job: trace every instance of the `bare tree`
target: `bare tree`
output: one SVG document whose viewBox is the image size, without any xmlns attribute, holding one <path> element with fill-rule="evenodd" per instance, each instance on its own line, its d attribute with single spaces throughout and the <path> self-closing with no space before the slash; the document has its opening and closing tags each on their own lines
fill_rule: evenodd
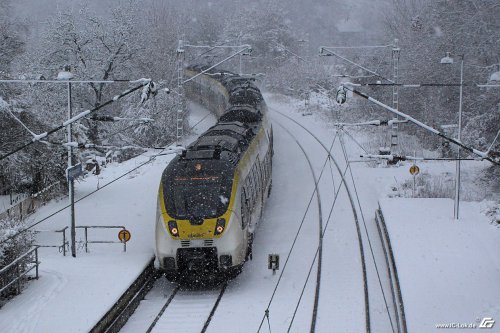
<svg viewBox="0 0 500 333">
<path fill-rule="evenodd" d="M 500 6 L 495 0 L 475 1 L 469 0 L 451 1 L 439 0 L 435 1 L 421 0 L 389 0 L 387 10 L 387 31 L 389 36 L 399 38 L 402 47 L 400 73 L 403 80 L 409 82 L 420 82 L 459 83 L 460 77 L 459 58 L 464 56 L 464 79 L 468 86 L 464 87 L 464 99 L 463 103 L 464 121 L 463 141 L 478 143 L 480 148 L 486 148 L 496 135 L 498 129 L 493 126 L 486 126 L 487 123 L 500 123 L 500 116 L 498 112 L 498 95 L 494 91 L 476 88 L 473 83 L 485 83 L 495 68 L 494 64 L 500 63 L 500 31 L 498 24 L 500 13 Z M 423 90 L 401 90 L 401 107 L 424 120 L 437 126 L 444 124 L 457 122 L 459 89 L 455 87 L 443 87 Z M 438 64 L 446 52 L 451 52 L 455 60 L 455 65 L 445 66 Z"/>
<path fill-rule="evenodd" d="M 39 58 L 39 63 L 32 71 L 45 74 L 49 77 L 55 77 L 57 72 L 64 66 L 69 65 L 76 78 L 83 80 L 98 80 L 131 79 L 137 71 L 135 65 L 140 63 L 141 52 L 144 52 L 141 45 L 141 31 L 135 28 L 139 21 L 137 3 L 132 1 L 126 4 L 121 4 L 112 11 L 111 18 L 102 17 L 85 7 L 75 12 L 59 12 L 49 23 L 43 42 L 31 56 Z M 103 104 L 104 98 L 117 90 L 106 83 L 89 83 L 86 89 L 76 90 L 75 94 L 82 108 L 93 108 Z M 91 142 L 98 143 L 99 137 L 97 122 L 87 121 L 88 138 Z"/>
</svg>

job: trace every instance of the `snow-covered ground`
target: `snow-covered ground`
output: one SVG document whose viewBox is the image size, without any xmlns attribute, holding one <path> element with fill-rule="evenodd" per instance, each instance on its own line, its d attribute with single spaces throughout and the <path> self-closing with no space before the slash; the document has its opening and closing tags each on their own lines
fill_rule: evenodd
<svg viewBox="0 0 500 333">
<path fill-rule="evenodd" d="M 472 324 L 478 326 L 483 318 L 492 318 L 498 322 L 500 317 L 500 262 L 497 257 L 500 252 L 500 229 L 492 224 L 483 213 L 485 207 L 477 203 L 461 202 L 461 216 L 458 222 L 450 214 L 453 210 L 453 201 L 449 199 L 382 199 L 380 204 L 391 240 L 400 281 L 408 328 L 408 332 L 433 332 L 438 324 Z M 495 331 L 499 331 L 497 322 Z"/>
<path fill-rule="evenodd" d="M 296 101 L 266 95 L 275 135 L 275 154 L 273 164 L 273 189 L 255 238 L 253 260 L 246 263 L 242 273 L 229 284 L 209 327 L 208 332 L 256 332 L 269 303 L 269 323 L 265 321 L 261 331 L 284 332 L 291 325 L 291 332 L 309 332 L 316 276 L 316 264 L 311 266 L 318 243 L 319 206 L 313 193 L 314 187 L 313 175 L 296 138 L 310 159 L 315 176 L 319 179 L 324 235 L 323 266 L 316 332 L 363 332 L 365 327 L 362 274 L 356 231 L 349 199 L 345 190 L 340 191 L 330 219 L 328 219 L 336 188 L 340 185 L 339 173 L 329 161 L 323 170 L 327 155 L 321 146 L 306 132 L 276 111 L 283 112 L 314 132 L 329 148 L 336 133 L 321 116 L 302 117 Z M 41 256 L 41 277 L 0 310 L 0 327 L 7 332 L 87 332 L 109 308 L 136 277 L 153 254 L 154 219 L 158 181 L 161 173 L 172 156 L 162 156 L 126 177 L 77 204 L 77 225 L 124 225 L 133 233 L 125 254 L 120 244 L 90 245 L 90 254 L 80 249 L 77 259 L 63 256 L 53 249 L 43 249 Z M 392 311 L 390 291 L 386 275 L 387 270 L 374 221 L 374 212 L 381 197 L 393 192 L 393 185 L 410 179 L 408 165 L 388 168 L 371 168 L 362 163 L 355 163 L 345 176 L 353 194 L 357 192 L 362 209 L 357 208 L 367 267 L 372 332 L 391 332 L 387 308 Z M 173 288 L 172 284 L 164 281 L 156 285 L 124 328 L 123 332 L 140 332 L 149 326 Z M 475 230 L 467 244 L 471 246 L 456 249 L 456 256 L 442 256 L 443 266 L 456 272 L 455 265 L 461 265 L 460 257 L 488 256 L 492 259 L 499 243 L 489 244 L 495 252 L 484 254 L 487 248 L 471 244 L 486 228 Z M 498 310 L 498 303 L 493 299 L 478 310 L 474 310 L 477 302 L 462 304 L 456 318 L 452 316 L 455 308 L 448 305 L 449 317 L 425 319 L 416 311 L 407 317 L 422 320 L 431 327 L 437 321 L 469 319 L 460 317 L 466 311 L 480 311 L 480 315 L 487 315 L 487 310 Z M 426 284 L 412 284 L 414 277 L 402 274 L 401 279 L 402 291 L 415 296 L 417 306 L 430 308 L 429 303 L 440 305 L 443 300 L 426 298 L 419 303 L 418 292 L 427 292 Z M 119 165 L 108 166 L 101 175 L 100 186 L 147 160 L 154 151 Z M 491 279 L 476 270 L 477 279 L 462 279 L 461 291 L 484 290 L 478 284 L 498 280 L 500 272 L 491 270 Z M 56 229 L 68 225 L 68 213 L 64 212 L 41 224 L 40 229 Z M 88 178 L 77 185 L 77 198 L 97 188 L 96 178 Z M 269 253 L 281 254 L 281 267 L 275 276 L 267 268 L 267 257 Z M 34 222 L 67 203 L 60 201 L 44 206 L 32 218 Z M 346 165 L 337 136 L 332 153 L 343 172 Z M 344 136 L 350 159 L 359 159 L 360 147 Z M 478 203 L 470 203 L 471 208 L 463 208 L 478 220 L 485 220 L 484 213 L 477 209 Z M 411 266 L 414 259 L 405 257 L 408 249 L 404 248 L 397 260 L 403 261 L 402 267 Z M 205 112 L 196 107 L 190 122 L 195 123 Z M 438 216 L 451 218 L 452 210 L 443 207 Z M 445 168 L 449 165 L 428 163 L 424 169 Z M 422 229 L 419 241 L 425 244 L 426 230 Z M 493 236 L 483 237 L 484 242 L 499 241 Z M 292 252 L 291 248 L 302 220 L 302 225 Z M 465 228 L 460 237 L 466 238 L 470 229 Z M 438 279 L 442 273 L 435 271 L 431 275 Z M 498 234 L 499 229 L 484 223 L 489 227 Z M 211 121 L 198 128 L 201 132 Z M 492 289 L 498 296 L 498 288 L 492 285 Z M 291 258 L 284 267 L 288 252 Z M 432 235 L 433 239 L 440 239 L 437 233 Z M 427 224 L 434 220 L 429 214 Z M 401 247 L 411 243 L 399 242 Z M 117 237 L 115 231 L 108 237 Z M 453 274 L 448 270 L 442 276 Z M 442 283 L 440 287 L 454 286 Z M 353 178 L 356 184 L 356 192 L 353 187 Z M 389 303 L 385 304 L 383 295 Z"/>
<path fill-rule="evenodd" d="M 131 233 L 131 239 L 127 244 L 127 252 L 123 252 L 123 246 L 119 244 L 89 244 L 89 253 L 85 253 L 83 246 L 79 245 L 76 259 L 69 254 L 65 257 L 54 248 L 41 248 L 39 256 L 40 264 L 40 278 L 29 283 L 26 289 L 0 309 L 0 332 L 88 332 L 110 308 L 137 277 L 154 255 L 154 226 L 157 190 L 161 173 L 174 155 L 167 155 L 158 157 L 153 161 L 79 202 L 75 206 L 77 226 L 87 225 L 98 226 L 114 225 L 125 226 Z M 103 169 L 98 179 L 94 176 L 89 176 L 75 185 L 75 196 L 76 200 L 100 187 L 150 159 L 157 151 L 152 151 L 121 164 L 111 164 Z M 69 210 L 67 209 L 37 226 L 40 231 L 36 243 L 46 245 L 58 245 L 62 243 L 62 236 L 52 231 L 69 225 Z M 53 201 L 42 207 L 30 217 L 29 225 L 67 205 L 67 200 Z M 110 231 L 102 230 L 89 230 L 89 240 L 108 240 L 117 241 L 118 228 Z M 192 109 L 190 123 L 195 124 L 207 114 L 207 110 L 191 105 Z M 195 133 L 200 133 L 214 123 L 214 119 L 211 115 L 195 128 Z M 77 241 L 82 241 L 84 236 L 82 230 L 77 229 Z"/>
</svg>

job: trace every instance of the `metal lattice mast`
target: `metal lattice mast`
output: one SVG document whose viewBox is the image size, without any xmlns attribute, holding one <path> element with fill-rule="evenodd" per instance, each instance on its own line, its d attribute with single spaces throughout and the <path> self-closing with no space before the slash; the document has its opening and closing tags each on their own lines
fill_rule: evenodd
<svg viewBox="0 0 500 333">
<path fill-rule="evenodd" d="M 183 82 L 184 60 L 184 54 L 183 41 L 179 39 L 179 44 L 177 50 L 177 82 L 176 109 L 177 107 L 176 116 L 176 142 L 177 146 L 182 146 L 183 133 L 184 125 L 184 97 Z"/>
<path fill-rule="evenodd" d="M 398 46 L 398 39 L 394 39 L 394 44 L 392 50 L 393 76 L 393 83 L 395 84 L 393 87 L 393 108 L 398 110 L 399 104 L 399 86 L 397 85 L 398 81 L 399 63 L 400 53 L 400 49 Z M 392 122 L 390 134 L 391 138 L 391 143 L 390 147 L 391 153 L 395 151 L 398 144 L 398 121 Z M 395 120 L 399 120 L 398 116 Z"/>
</svg>

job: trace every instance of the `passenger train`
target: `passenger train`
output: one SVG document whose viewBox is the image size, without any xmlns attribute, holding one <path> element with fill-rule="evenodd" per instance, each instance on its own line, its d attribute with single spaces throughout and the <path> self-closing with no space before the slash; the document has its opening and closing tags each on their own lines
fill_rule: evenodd
<svg viewBox="0 0 500 333">
<path fill-rule="evenodd" d="M 212 70 L 193 79 L 185 87 L 186 97 L 205 106 L 218 117 L 218 122 L 202 134 L 179 155 L 172 160 L 163 172 L 159 188 L 156 221 L 156 255 L 161 269 L 169 280 L 178 280 L 183 276 L 212 271 L 236 275 L 244 263 L 252 254 L 253 235 L 262 213 L 265 202 L 271 191 L 272 179 L 273 133 L 265 102 L 259 89 L 252 80 L 232 73 Z M 205 68 L 200 66 L 191 66 L 185 72 L 187 77 L 192 78 Z"/>
</svg>

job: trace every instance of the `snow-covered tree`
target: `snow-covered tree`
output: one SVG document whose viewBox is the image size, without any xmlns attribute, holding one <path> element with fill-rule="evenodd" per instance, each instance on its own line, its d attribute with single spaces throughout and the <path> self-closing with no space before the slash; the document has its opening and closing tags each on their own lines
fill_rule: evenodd
<svg viewBox="0 0 500 333">
<path fill-rule="evenodd" d="M 464 82 L 469 85 L 464 87 L 463 108 L 464 140 L 470 143 L 491 142 L 499 129 L 481 125 L 490 122 L 498 124 L 500 120 L 496 107 L 498 103 L 498 94 L 492 90 L 479 89 L 473 85 L 477 83 L 486 83 L 489 76 L 495 69 L 494 64 L 500 63 L 500 31 L 498 27 L 498 18 L 500 14 L 500 7 L 497 1 L 492 0 L 478 1 L 467 0 L 455 1 L 440 0 L 436 1 L 422 0 L 390 0 L 386 9 L 387 17 L 388 36 L 399 38 L 401 49 L 400 78 L 407 82 L 417 82 L 460 83 L 460 56 L 464 55 Z M 400 89 L 401 108 L 423 120 L 436 126 L 458 122 L 459 87 L 443 87 L 423 90 L 407 89 Z M 455 60 L 454 65 L 440 65 L 440 59 L 445 56 L 445 52 L 451 52 Z M 479 147 L 485 147 L 482 143 Z"/>
<path fill-rule="evenodd" d="M 34 238 L 34 232 L 32 231 L 25 232 L 14 238 L 7 240 L 7 238 L 17 233 L 25 228 L 27 225 L 16 217 L 9 217 L 0 219 L 0 270 L 6 266 L 28 250 L 32 245 Z M 12 279 L 16 278 L 18 273 L 15 268 L 6 271 L 0 280 L 0 288 L 5 287 Z M 16 293 L 17 286 L 16 284 L 11 288 L 7 288 L 0 296 L 0 306 L 2 305 L 3 301 Z M 22 286 L 28 279 L 21 279 L 18 283 Z M 28 265 L 28 259 L 23 263 L 22 261 L 21 265 Z"/>
<path fill-rule="evenodd" d="M 244 61 L 250 63 L 245 66 L 254 71 L 268 71 L 277 68 L 283 61 L 291 56 L 285 49 L 295 49 L 295 46 L 291 44 L 294 39 L 292 30 L 284 14 L 284 9 L 277 3 L 271 1 L 265 6 L 261 6 L 257 3 L 251 5 L 237 6 L 235 12 L 231 13 L 225 21 L 225 25 L 220 39 L 233 44 L 250 44 L 253 49 L 253 54 L 255 61 Z"/>
<path fill-rule="evenodd" d="M 11 18 L 11 7 L 10 1 L 4 0 L 0 2 L 0 76 L 4 76 L 10 72 L 10 66 L 13 59 L 23 51 L 23 42 L 18 33 L 19 26 L 16 25 Z M 2 91 L 6 88 L 2 85 Z"/>
<path fill-rule="evenodd" d="M 141 44 L 141 32 L 135 28 L 140 19 L 138 12 L 138 5 L 134 0 L 126 3 L 121 3 L 112 10 L 110 18 L 97 14 L 85 6 L 76 11 L 70 12 L 59 12 L 48 24 L 43 41 L 33 53 L 28 56 L 39 60 L 32 70 L 33 73 L 42 74 L 46 77 L 56 77 L 59 70 L 69 65 L 76 79 L 83 80 L 98 80 L 133 79 L 137 73 L 135 65 L 140 63 L 141 55 L 144 51 Z M 80 86 L 74 85 L 75 109 L 80 108 L 84 109 L 98 107 L 112 94 L 125 88 L 102 83 L 90 83 L 86 86 Z M 56 100 L 64 100 L 66 87 L 60 86 L 54 87 L 47 87 L 37 90 L 35 98 L 44 98 L 47 103 L 37 106 L 43 114 L 65 109 L 56 106 Z M 85 125 L 88 129 L 88 138 L 91 142 L 98 143 L 99 139 L 98 127 L 96 122 L 87 120 Z M 56 90 L 53 94 L 48 94 L 46 90 Z"/>
</svg>

